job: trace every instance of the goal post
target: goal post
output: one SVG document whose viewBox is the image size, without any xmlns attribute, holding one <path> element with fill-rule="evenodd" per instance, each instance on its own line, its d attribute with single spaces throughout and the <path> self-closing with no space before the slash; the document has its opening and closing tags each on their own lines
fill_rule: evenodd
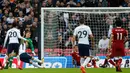
<svg viewBox="0 0 130 73">
<path fill-rule="evenodd" d="M 111 31 L 112 28 L 115 27 L 114 22 L 115 22 L 115 18 L 120 18 L 123 22 L 123 28 L 127 29 L 128 31 L 130 28 L 130 8 L 128 7 L 80 7 L 76 8 L 41 8 L 41 58 L 43 58 L 47 56 L 70 56 L 71 52 L 69 51 L 67 52 L 66 50 L 71 50 L 72 52 L 72 38 L 73 32 L 75 27 L 79 25 L 79 18 L 81 15 L 84 16 L 85 20 L 85 24 L 89 26 L 90 26 L 91 29 L 93 34 L 94 34 L 95 40 L 95 47 L 92 53 L 93 53 L 94 56 L 105 56 L 106 52 L 106 51 L 99 49 L 99 40 L 102 39 L 103 36 L 107 36 L 109 38 Z M 128 44 L 126 44 L 126 48 L 128 48 Z M 54 49 L 58 49 L 58 51 L 56 50 Z"/>
</svg>

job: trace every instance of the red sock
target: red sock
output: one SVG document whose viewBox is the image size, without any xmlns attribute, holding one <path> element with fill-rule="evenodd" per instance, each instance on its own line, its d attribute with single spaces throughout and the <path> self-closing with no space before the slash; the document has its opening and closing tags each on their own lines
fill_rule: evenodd
<svg viewBox="0 0 130 73">
<path fill-rule="evenodd" d="M 110 58 L 109 62 L 114 66 L 116 66 L 116 65 Z"/>
<path fill-rule="evenodd" d="M 95 68 L 96 66 L 96 61 L 94 60 L 92 60 L 92 64 L 93 64 Z"/>
<path fill-rule="evenodd" d="M 2 64 L 0 61 L 0 66 L 1 68 Z"/>
<path fill-rule="evenodd" d="M 117 64 L 120 66 L 122 62 L 122 59 L 119 59 Z"/>
<path fill-rule="evenodd" d="M 103 65 L 105 65 L 108 61 L 106 58 Z"/>
</svg>

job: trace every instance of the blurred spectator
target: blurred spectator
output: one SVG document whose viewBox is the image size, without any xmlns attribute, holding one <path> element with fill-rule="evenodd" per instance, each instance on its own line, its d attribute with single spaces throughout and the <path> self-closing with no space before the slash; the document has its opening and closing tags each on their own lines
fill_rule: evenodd
<svg viewBox="0 0 130 73">
<path fill-rule="evenodd" d="M 66 27 L 67 29 L 68 26 L 69 14 L 70 13 L 63 13 L 63 15 Z"/>
<path fill-rule="evenodd" d="M 52 0 L 47 0 L 46 5 L 46 7 L 54 7 L 53 2 L 52 4 Z"/>
<path fill-rule="evenodd" d="M 58 42 L 57 40 L 58 44 L 57 42 L 57 48 L 61 48 L 64 49 L 65 48 L 65 44 L 64 33 L 62 29 L 59 29 L 58 34 Z"/>
<path fill-rule="evenodd" d="M 19 21 L 24 22 L 23 12 L 21 10 L 19 13 L 19 18 L 18 16 L 19 20 Z"/>
<path fill-rule="evenodd" d="M 42 1 L 42 5 L 40 6 L 45 7 L 46 7 L 46 2 L 44 1 Z"/>
<path fill-rule="evenodd" d="M 9 18 L 8 16 L 7 21 L 8 24 L 12 24 L 14 21 L 13 13 L 11 11 L 9 14 Z"/>
<path fill-rule="evenodd" d="M 108 1 L 106 0 L 96 0 L 97 2 L 96 1 L 97 5 L 95 6 L 100 7 L 108 7 Z"/>
<path fill-rule="evenodd" d="M 0 22 L 0 45 L 4 44 L 3 43 L 2 32 L 2 26 Z"/>
<path fill-rule="evenodd" d="M 96 5 L 95 0 L 85 0 L 85 2 L 84 6 L 87 7 L 95 7 Z"/>
<path fill-rule="evenodd" d="M 60 7 L 65 7 L 65 6 L 64 2 L 61 2 L 60 5 Z"/>
<path fill-rule="evenodd" d="M 2 19 L 3 15 L 1 8 L 0 11 L 0 21 Z"/>
<path fill-rule="evenodd" d="M 128 5 L 130 1 L 128 0 L 124 0 L 121 5 L 123 7 L 128 7 Z"/>
<path fill-rule="evenodd" d="M 109 39 L 104 35 L 102 38 L 102 39 L 99 40 L 98 46 L 101 51 L 101 52 L 106 53 L 108 48 L 109 43 Z"/>
<path fill-rule="evenodd" d="M 31 8 L 30 3 L 27 3 L 26 6 L 26 15 L 29 15 L 32 9 Z"/>
<path fill-rule="evenodd" d="M 67 5 L 70 5 L 70 7 L 75 7 L 76 5 L 76 4 L 73 0 L 69 0 L 71 1 L 67 2 Z"/>
<path fill-rule="evenodd" d="M 76 6 L 77 7 L 81 7 L 81 3 L 79 1 Z"/>
<path fill-rule="evenodd" d="M 3 25 L 3 28 L 1 32 L 1 37 L 3 40 L 4 41 L 7 31 L 8 30 L 7 25 Z"/>
<path fill-rule="evenodd" d="M 60 7 L 60 1 L 58 1 L 57 0 L 55 8 L 56 7 Z"/>
</svg>

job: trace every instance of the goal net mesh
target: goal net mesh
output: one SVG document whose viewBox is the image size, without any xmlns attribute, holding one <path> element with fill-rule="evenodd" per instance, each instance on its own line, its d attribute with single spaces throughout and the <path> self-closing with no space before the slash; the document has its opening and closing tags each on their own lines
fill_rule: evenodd
<svg viewBox="0 0 130 73">
<path fill-rule="evenodd" d="M 85 25 L 91 26 L 90 27 L 91 29 L 93 34 L 94 34 L 95 47 L 92 53 L 95 56 L 104 56 L 107 54 L 107 50 L 104 48 L 100 48 L 100 47 L 108 45 L 106 44 L 99 45 L 99 42 L 105 35 L 109 40 L 111 29 L 116 26 L 114 24 L 115 18 L 119 18 L 121 19 L 123 23 L 122 27 L 128 30 L 129 30 L 130 26 L 130 9 L 116 8 L 100 8 L 95 9 L 93 8 L 82 8 L 74 9 L 68 8 L 64 9 L 60 9 L 56 8 L 58 9 L 41 9 L 43 10 L 43 14 L 42 16 L 44 20 L 43 19 L 44 25 L 43 23 L 44 27 L 44 56 L 70 56 L 71 53 L 73 49 L 72 46 L 72 40 L 73 32 L 75 27 L 79 26 L 79 18 L 80 16 L 84 16 L 85 20 Z M 126 51 L 129 46 L 129 45 L 128 41 L 125 45 Z M 129 55 L 129 52 L 126 53 Z"/>
</svg>

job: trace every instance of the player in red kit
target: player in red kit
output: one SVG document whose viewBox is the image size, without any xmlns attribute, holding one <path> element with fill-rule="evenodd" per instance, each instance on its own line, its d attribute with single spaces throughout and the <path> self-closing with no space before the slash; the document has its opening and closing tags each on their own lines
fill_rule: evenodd
<svg viewBox="0 0 130 73">
<path fill-rule="evenodd" d="M 2 62 L 0 60 L 0 70 L 1 70 L 5 67 L 2 66 Z M 0 53 L 1 53 L 2 49 L 1 47 L 0 49 Z M 1 55 L 2 54 L 0 54 L 0 55 Z"/>
<path fill-rule="evenodd" d="M 75 46 L 73 52 L 72 51 L 71 55 L 73 59 L 73 64 L 76 66 L 74 67 L 80 66 L 80 56 L 79 55 L 77 46 Z"/>
<path fill-rule="evenodd" d="M 122 22 L 119 18 L 117 19 L 116 20 L 115 25 L 116 23 L 116 28 L 113 28 L 112 31 L 110 40 L 109 44 L 109 48 L 112 48 L 112 51 L 110 57 L 109 55 L 110 58 L 117 57 L 121 57 L 125 56 L 125 51 L 124 44 L 128 38 L 128 34 L 126 30 L 125 29 L 121 27 L 122 23 Z M 121 67 L 120 69 L 120 65 L 122 61 L 122 59 L 118 59 L 117 64 L 115 63 L 111 60 L 109 62 L 116 67 L 116 71 L 118 72 L 122 72 Z"/>
</svg>

